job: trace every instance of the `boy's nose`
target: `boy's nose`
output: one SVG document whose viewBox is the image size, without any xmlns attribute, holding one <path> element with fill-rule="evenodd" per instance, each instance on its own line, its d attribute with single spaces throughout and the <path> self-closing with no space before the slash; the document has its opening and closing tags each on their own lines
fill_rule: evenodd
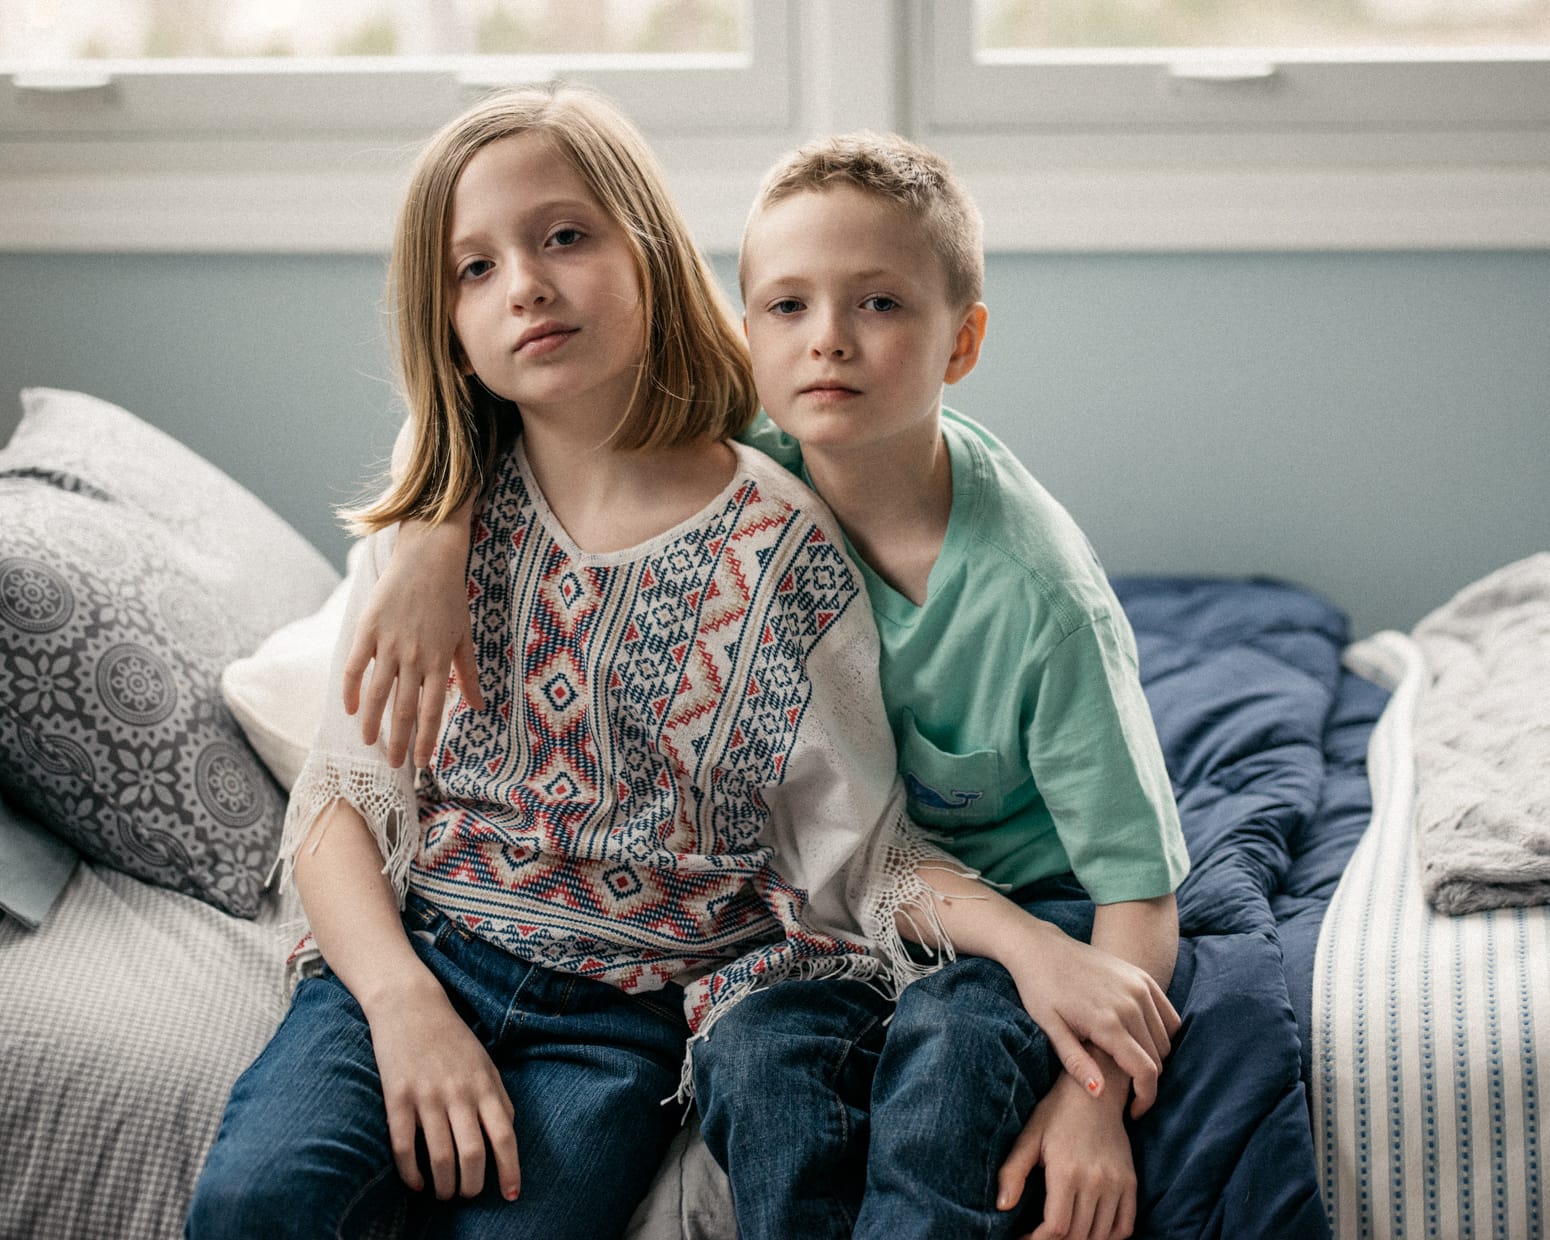
<svg viewBox="0 0 1550 1240">
<path fill-rule="evenodd" d="M 812 350 L 815 358 L 831 358 L 837 360 L 844 360 L 853 354 L 853 346 L 841 323 L 833 319 L 819 324 L 817 332 L 812 343 Z"/>
</svg>

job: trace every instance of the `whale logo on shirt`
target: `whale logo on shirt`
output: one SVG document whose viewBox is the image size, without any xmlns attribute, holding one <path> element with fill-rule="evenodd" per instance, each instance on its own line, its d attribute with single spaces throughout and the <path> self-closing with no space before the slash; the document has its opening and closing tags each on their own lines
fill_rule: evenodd
<svg viewBox="0 0 1550 1240">
<path fill-rule="evenodd" d="M 973 791 L 953 789 L 950 794 L 945 794 L 925 783 L 912 773 L 905 772 L 905 780 L 910 798 L 926 807 L 939 810 L 955 810 L 967 808 L 983 795 L 981 791 Z"/>
</svg>

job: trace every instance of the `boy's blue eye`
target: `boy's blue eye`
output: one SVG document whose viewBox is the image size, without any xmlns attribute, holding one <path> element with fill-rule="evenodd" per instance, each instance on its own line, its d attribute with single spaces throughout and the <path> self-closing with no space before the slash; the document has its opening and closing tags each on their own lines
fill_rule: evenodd
<svg viewBox="0 0 1550 1240">
<path fill-rule="evenodd" d="M 863 307 L 879 312 L 886 313 L 898 308 L 899 303 L 894 299 L 885 295 L 875 295 L 866 299 L 863 303 Z"/>
</svg>

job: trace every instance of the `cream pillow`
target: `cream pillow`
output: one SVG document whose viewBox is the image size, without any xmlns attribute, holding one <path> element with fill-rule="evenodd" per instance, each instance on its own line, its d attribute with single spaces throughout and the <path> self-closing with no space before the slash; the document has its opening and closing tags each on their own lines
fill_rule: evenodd
<svg viewBox="0 0 1550 1240">
<path fill-rule="evenodd" d="M 289 791 L 293 786 L 313 744 L 330 682 L 331 664 L 350 592 L 365 545 L 363 541 L 353 545 L 347 559 L 347 574 L 318 611 L 284 626 L 272 633 L 251 655 L 228 664 L 220 680 L 223 698 L 251 745 L 278 781 Z"/>
</svg>

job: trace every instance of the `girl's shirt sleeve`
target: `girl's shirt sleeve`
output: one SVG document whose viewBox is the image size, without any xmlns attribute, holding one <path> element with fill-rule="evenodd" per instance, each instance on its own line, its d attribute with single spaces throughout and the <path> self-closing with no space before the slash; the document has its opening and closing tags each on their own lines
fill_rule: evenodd
<svg viewBox="0 0 1550 1240">
<path fill-rule="evenodd" d="M 293 787 L 282 837 L 279 861 L 289 881 L 298 850 L 317 846 L 319 836 L 312 831 L 323 813 L 343 799 L 361 815 L 383 855 L 383 866 L 402 905 L 407 889 L 408 871 L 418 843 L 414 768 L 408 761 L 396 769 L 388 763 L 382 738 L 369 747 L 361 740 L 361 716 L 346 714 L 343 703 L 344 664 L 373 589 L 390 558 L 396 527 L 369 536 L 351 552 L 347 604 L 333 653 L 318 729 L 309 756 Z"/>
</svg>

